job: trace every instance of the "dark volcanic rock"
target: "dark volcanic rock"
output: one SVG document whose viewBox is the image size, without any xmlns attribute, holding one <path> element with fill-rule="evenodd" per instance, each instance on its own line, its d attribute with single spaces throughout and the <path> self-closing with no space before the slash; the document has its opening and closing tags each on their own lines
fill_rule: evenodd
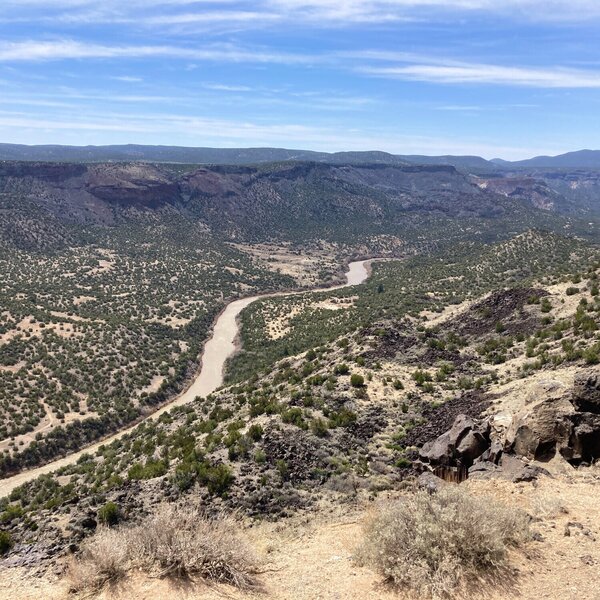
<svg viewBox="0 0 600 600">
<path fill-rule="evenodd" d="M 311 436 L 304 431 L 294 427 L 290 427 L 283 430 L 277 430 L 273 428 L 267 429 L 264 435 L 263 446 L 268 462 L 275 465 L 280 461 L 285 462 L 286 477 L 290 482 L 297 483 L 311 479 L 314 469 L 326 467 L 320 449 L 311 439 Z"/>
<path fill-rule="evenodd" d="M 468 468 L 473 464 L 474 460 L 490 447 L 489 430 L 487 424 L 479 426 L 468 416 L 462 414 L 457 416 L 451 428 L 435 440 L 424 445 L 419 454 L 421 459 L 435 467 L 457 467 Z"/>
<path fill-rule="evenodd" d="M 595 371 L 591 373 L 578 374 L 575 378 L 573 396 L 573 404 L 578 411 L 600 414 L 600 371 Z"/>
<path fill-rule="evenodd" d="M 527 334 L 537 327 L 538 320 L 524 311 L 524 307 L 528 304 L 531 298 L 540 298 L 549 294 L 546 290 L 535 288 L 514 288 L 506 290 L 501 290 L 494 292 L 488 297 L 480 302 L 473 305 L 467 312 L 448 322 L 445 327 L 453 329 L 461 335 L 483 335 L 495 332 L 497 323 L 501 322 L 508 333 L 520 333 Z"/>
<path fill-rule="evenodd" d="M 439 406 L 434 406 L 427 404 L 423 406 L 422 415 L 426 422 L 413 428 L 404 439 L 406 446 L 415 446 L 420 447 L 427 442 L 435 439 L 451 428 L 457 416 L 462 414 L 472 418 L 477 418 L 490 406 L 490 400 L 484 393 L 477 391 L 469 391 Z"/>
</svg>

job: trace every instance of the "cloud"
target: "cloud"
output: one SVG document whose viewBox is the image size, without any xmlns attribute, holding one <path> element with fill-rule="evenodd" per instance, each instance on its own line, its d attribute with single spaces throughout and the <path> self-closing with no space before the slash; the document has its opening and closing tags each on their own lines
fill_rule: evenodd
<svg viewBox="0 0 600 600">
<path fill-rule="evenodd" d="M 142 45 L 136 46 L 106 45 L 67 40 L 54 41 L 40 41 L 8 42 L 0 43 L 0 62 L 21 61 L 42 61 L 72 59 L 135 58 L 170 58 L 188 60 L 202 60 L 240 63 L 245 62 L 291 64 L 313 63 L 319 59 L 315 56 L 246 49 L 230 45 L 217 45 L 200 48 L 165 45 Z"/>
<path fill-rule="evenodd" d="M 0 112 L 0 131 L 4 130 L 3 137 L 19 143 L 37 143 L 44 138 L 35 136 L 48 136 L 52 140 L 59 134 L 63 136 L 78 132 L 81 143 L 97 143 L 103 133 L 111 134 L 111 143 L 118 143 L 114 134 L 122 134 L 122 142 L 134 143 L 138 140 L 142 141 L 151 136 L 152 143 L 161 143 L 203 146 L 211 145 L 219 147 L 246 147 L 250 145 L 292 147 L 329 151 L 374 149 L 403 154 L 473 154 L 491 157 L 522 158 L 541 154 L 549 149 L 495 145 L 475 139 L 456 140 L 436 137 L 407 135 L 389 128 L 385 130 L 353 128 L 344 129 L 282 122 L 270 123 L 205 118 L 186 115 L 107 113 L 100 115 L 89 114 L 76 119 L 64 116 L 51 119 L 23 113 Z M 560 153 L 564 148 L 552 148 L 553 153 Z"/>
<path fill-rule="evenodd" d="M 248 86 L 236 85 L 232 85 L 213 83 L 206 83 L 202 85 L 204 88 L 215 91 L 236 92 L 250 92 L 254 91 L 254 88 Z"/>
<path fill-rule="evenodd" d="M 145 25 L 212 25 L 216 23 L 240 23 L 261 22 L 281 20 L 282 16 L 278 14 L 258 11 L 233 11 L 216 11 L 206 12 L 184 13 L 164 14 L 142 18 L 134 19 L 131 22 L 141 23 Z"/>
<path fill-rule="evenodd" d="M 144 78 L 133 76 L 113 76 L 112 79 L 123 82 L 130 83 L 135 83 L 142 82 Z"/>
<path fill-rule="evenodd" d="M 380 77 L 443 84 L 453 84 L 496 85 L 541 88 L 600 88 L 600 71 L 573 69 L 558 67 L 535 68 L 474 63 L 442 61 L 436 63 L 434 59 L 427 59 L 422 62 L 389 66 L 370 66 L 358 67 L 358 71 L 371 75 Z"/>
<path fill-rule="evenodd" d="M 4 0 L 0 6 L 0 20 L 7 22 L 59 22 L 75 24 L 119 24 L 151 27 L 196 26 L 206 27 L 216 25 L 250 30 L 281 22 L 294 26 L 304 24 L 319 27 L 366 25 L 378 25 L 408 21 L 444 21 L 449 17 L 460 18 L 471 15 L 491 15 L 517 21 L 525 19 L 530 21 L 583 22 L 600 17 L 600 3 L 596 0 L 350 0 L 132 0 L 124 3 L 120 0 L 103 0 L 102 4 L 94 0 Z"/>
</svg>

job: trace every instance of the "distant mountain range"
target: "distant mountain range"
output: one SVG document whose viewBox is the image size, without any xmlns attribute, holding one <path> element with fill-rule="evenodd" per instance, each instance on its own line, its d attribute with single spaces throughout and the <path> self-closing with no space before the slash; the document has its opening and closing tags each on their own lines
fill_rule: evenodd
<svg viewBox="0 0 600 600">
<path fill-rule="evenodd" d="M 566 153 L 555 156 L 539 156 L 529 159 L 518 161 L 505 161 L 501 159 L 492 159 L 492 163 L 511 168 L 515 167 L 538 168 L 589 168 L 593 169 L 600 168 L 600 150 L 586 150 L 588 149 Z"/>
<path fill-rule="evenodd" d="M 331 153 L 277 148 L 216 148 L 140 145 L 81 146 L 0 144 L 0 160 L 44 161 L 61 162 L 84 162 L 137 161 L 196 164 L 227 164 L 234 165 L 289 161 L 310 161 L 337 164 L 380 163 L 400 165 L 419 164 L 451 165 L 459 169 L 490 170 L 521 168 L 600 168 L 600 150 L 582 150 L 553 157 L 542 156 L 520 161 L 505 161 L 501 159 L 486 160 L 478 156 L 452 156 L 398 155 L 377 151 Z"/>
</svg>

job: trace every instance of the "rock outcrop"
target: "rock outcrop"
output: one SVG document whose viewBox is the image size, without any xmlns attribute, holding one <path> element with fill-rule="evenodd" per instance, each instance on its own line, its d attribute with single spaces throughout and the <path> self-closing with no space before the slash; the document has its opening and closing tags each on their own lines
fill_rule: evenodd
<svg viewBox="0 0 600 600">
<path fill-rule="evenodd" d="M 575 411 L 570 400 L 570 389 L 560 382 L 553 380 L 539 382 L 526 398 L 525 407 L 513 416 L 513 420 L 507 431 L 504 445 L 506 450 L 532 460 L 549 460 L 554 456 L 557 450 L 562 450 L 568 447 L 572 429 L 571 417 Z"/>
<path fill-rule="evenodd" d="M 595 371 L 591 373 L 580 374 L 575 377 L 573 395 L 573 404 L 576 410 L 583 412 L 587 412 L 596 414 L 600 414 L 600 371 Z"/>
<path fill-rule="evenodd" d="M 506 435 L 505 450 L 534 460 L 548 461 L 558 454 L 573 465 L 592 462 L 600 457 L 600 371 L 595 370 L 577 375 L 572 389 L 559 382 L 553 380 L 541 382 L 534 388 L 528 397 L 527 404 L 523 410 L 515 415 Z"/>
<path fill-rule="evenodd" d="M 600 458 L 600 370 L 577 375 L 572 388 L 556 380 L 540 381 L 527 396 L 524 407 L 514 415 L 512 421 L 506 431 L 496 430 L 493 425 L 493 418 L 479 422 L 463 414 L 457 416 L 451 428 L 421 448 L 417 465 L 445 478 L 460 481 L 470 476 L 482 478 L 499 477 L 515 482 L 532 480 L 541 474 L 550 474 L 546 470 L 531 462 L 546 462 L 558 455 L 574 466 L 590 463 Z"/>
</svg>

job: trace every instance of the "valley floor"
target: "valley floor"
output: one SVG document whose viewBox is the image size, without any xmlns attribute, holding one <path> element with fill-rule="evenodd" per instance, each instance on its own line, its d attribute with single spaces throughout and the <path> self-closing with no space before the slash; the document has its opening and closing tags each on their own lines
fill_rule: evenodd
<svg viewBox="0 0 600 600">
<path fill-rule="evenodd" d="M 259 598 L 266 600 L 323 600 L 406 599 L 406 595 L 386 587 L 378 574 L 354 563 L 353 555 L 362 535 L 362 525 L 379 503 L 384 503 L 394 496 L 385 494 L 358 507 L 323 507 L 314 513 L 275 523 L 265 523 L 249 528 L 245 533 L 263 558 L 264 572 L 260 577 L 265 589 L 259 593 L 243 593 L 228 587 L 191 585 L 135 576 L 114 590 L 104 592 L 99 598 L 103 600 L 215 600 L 225 598 L 244 600 Z M 499 600 L 514 598 L 525 600 L 598 600 L 600 593 L 600 503 L 596 494 L 600 481 L 600 470 L 597 466 L 576 471 L 566 466 L 552 469 L 553 477 L 544 476 L 534 482 L 516 484 L 498 480 L 472 480 L 463 484 L 475 495 L 493 497 L 496 501 L 524 509 L 534 518 L 533 529 L 538 539 L 513 555 L 514 581 L 504 580 L 502 586 L 479 581 L 472 597 Z M 65 581 L 36 577 L 20 569 L 9 569 L 0 574 L 0 599 L 15 600 L 62 599 L 69 595 Z"/>
</svg>

